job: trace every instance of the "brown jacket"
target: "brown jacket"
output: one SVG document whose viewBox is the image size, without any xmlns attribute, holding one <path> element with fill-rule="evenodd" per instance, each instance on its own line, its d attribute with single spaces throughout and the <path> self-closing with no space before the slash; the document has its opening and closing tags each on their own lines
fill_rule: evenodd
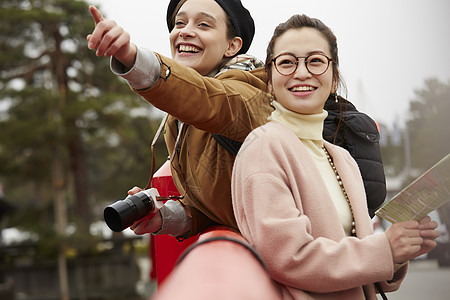
<svg viewBox="0 0 450 300">
<path fill-rule="evenodd" d="M 184 66 L 169 58 L 159 56 L 162 63 L 161 77 L 154 86 L 148 89 L 135 91 L 153 105 L 169 114 L 165 129 L 165 140 L 170 157 L 174 182 L 182 195 L 186 189 L 186 196 L 181 202 L 189 208 L 192 215 L 192 225 L 190 235 L 196 234 L 211 224 L 211 220 L 217 223 L 230 226 L 237 229 L 231 202 L 231 174 L 235 157 L 216 142 L 211 133 L 222 135 L 234 140 L 242 142 L 251 131 L 267 122 L 267 118 L 273 109 L 269 105 L 269 94 L 263 91 L 268 90 L 264 81 L 265 72 L 262 68 L 252 71 L 230 70 L 214 78 L 204 77 L 192 69 Z M 175 148 L 179 129 L 181 129 L 178 139 L 178 147 Z M 179 128 L 179 120 L 185 123 Z"/>
</svg>

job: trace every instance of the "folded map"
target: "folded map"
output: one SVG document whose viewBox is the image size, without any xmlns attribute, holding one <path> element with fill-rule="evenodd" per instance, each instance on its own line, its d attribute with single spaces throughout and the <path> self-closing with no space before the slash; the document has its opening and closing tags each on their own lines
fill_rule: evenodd
<svg viewBox="0 0 450 300">
<path fill-rule="evenodd" d="M 427 215 L 432 211 L 447 203 L 450 199 L 450 154 L 449 154 L 396 195 L 388 202 L 375 212 L 376 215 L 392 223 L 410 220 L 419 220 Z"/>
</svg>

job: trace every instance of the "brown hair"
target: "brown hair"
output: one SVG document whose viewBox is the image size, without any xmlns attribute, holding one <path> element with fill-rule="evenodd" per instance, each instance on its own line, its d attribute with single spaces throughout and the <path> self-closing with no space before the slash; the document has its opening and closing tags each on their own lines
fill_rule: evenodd
<svg viewBox="0 0 450 300">
<path fill-rule="evenodd" d="M 270 80 L 272 73 L 271 64 L 274 57 L 274 47 L 278 38 L 287 31 L 291 29 L 299 29 L 305 27 L 313 28 L 321 32 L 328 42 L 331 54 L 333 74 L 333 81 L 336 87 L 343 86 L 343 82 L 340 76 L 339 68 L 339 64 L 337 43 L 337 39 L 331 29 L 318 19 L 309 17 L 305 15 L 296 14 L 289 18 L 286 22 L 279 24 L 276 28 L 267 48 L 266 55 L 265 69 L 266 69 L 268 76 L 268 80 Z"/>
</svg>

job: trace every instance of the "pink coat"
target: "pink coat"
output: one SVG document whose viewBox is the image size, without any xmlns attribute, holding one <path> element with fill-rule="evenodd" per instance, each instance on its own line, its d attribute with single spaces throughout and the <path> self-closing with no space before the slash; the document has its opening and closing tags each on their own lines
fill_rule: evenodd
<svg viewBox="0 0 450 300">
<path fill-rule="evenodd" d="M 325 146 L 332 157 L 342 179 L 353 209 L 358 238 L 346 236 L 330 195 L 315 164 L 306 148 L 293 132 L 283 125 L 273 121 L 256 129 L 247 137 L 235 161 L 232 183 L 233 208 L 240 231 L 261 256 L 266 264 L 273 279 L 280 284 L 283 294 L 283 299 L 365 299 L 376 299 L 374 283 L 380 281 L 384 292 L 397 290 L 406 273 L 406 266 L 395 273 L 390 245 L 385 234 L 373 234 L 373 227 L 367 208 L 363 183 L 356 163 L 347 151 L 324 141 Z"/>
</svg>

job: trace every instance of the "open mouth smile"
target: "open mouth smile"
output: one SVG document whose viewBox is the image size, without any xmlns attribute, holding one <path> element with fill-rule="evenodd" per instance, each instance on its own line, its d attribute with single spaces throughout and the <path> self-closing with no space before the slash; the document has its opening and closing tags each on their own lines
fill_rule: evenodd
<svg viewBox="0 0 450 300">
<path fill-rule="evenodd" d="M 181 53 L 199 53 L 202 49 L 199 48 L 191 45 L 179 45 L 178 48 L 178 52 Z"/>
<path fill-rule="evenodd" d="M 291 88 L 289 88 L 290 91 L 295 92 L 308 92 L 316 90 L 318 88 L 311 86 L 295 86 Z"/>
</svg>

